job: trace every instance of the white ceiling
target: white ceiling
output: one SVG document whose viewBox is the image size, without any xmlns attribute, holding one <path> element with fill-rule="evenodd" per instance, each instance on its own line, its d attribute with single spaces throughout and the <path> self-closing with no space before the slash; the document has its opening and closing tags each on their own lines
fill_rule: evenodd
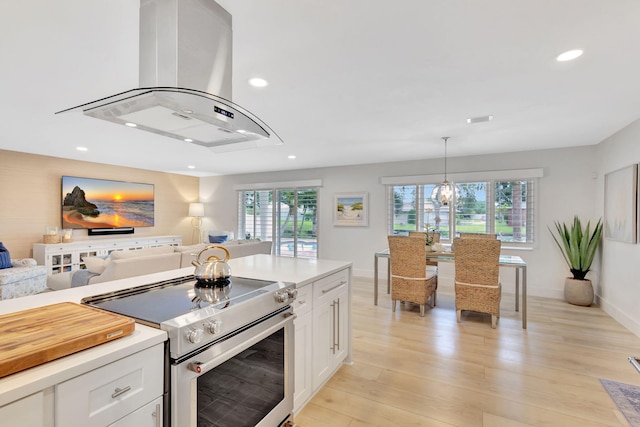
<svg viewBox="0 0 640 427">
<path fill-rule="evenodd" d="M 285 145 L 215 155 L 206 148 L 75 114 L 53 115 L 55 111 L 138 87 L 138 2 L 134 0 L 4 0 L 0 8 L 0 148 L 9 150 L 199 176 L 320 167 L 444 157 L 443 136 L 450 136 L 448 156 L 459 156 L 596 144 L 640 117 L 640 0 L 296 0 L 218 0 L 233 15 L 234 37 L 233 100 L 265 121 L 285 140 Z M 573 48 L 585 49 L 584 55 L 571 63 L 556 63 L 555 55 Z M 267 79 L 270 86 L 259 89 L 248 86 L 247 80 L 255 75 Z M 468 125 L 465 118 L 493 114 L 492 122 Z M 89 147 L 87 153 L 74 150 L 78 145 Z"/>
</svg>

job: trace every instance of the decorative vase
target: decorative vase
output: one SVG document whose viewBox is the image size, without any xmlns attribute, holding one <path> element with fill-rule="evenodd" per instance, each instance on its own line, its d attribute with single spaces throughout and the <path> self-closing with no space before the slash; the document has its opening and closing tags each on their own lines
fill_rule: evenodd
<svg viewBox="0 0 640 427">
<path fill-rule="evenodd" d="M 581 306 L 589 306 L 593 303 L 594 297 L 594 293 L 592 283 L 590 279 L 579 280 L 568 277 L 565 281 L 564 292 L 565 299 L 568 303 Z"/>
</svg>

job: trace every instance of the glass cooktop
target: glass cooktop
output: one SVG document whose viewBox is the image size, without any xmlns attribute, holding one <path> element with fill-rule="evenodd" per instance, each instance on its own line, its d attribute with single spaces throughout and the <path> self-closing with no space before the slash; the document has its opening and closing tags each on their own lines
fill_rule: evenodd
<svg viewBox="0 0 640 427">
<path fill-rule="evenodd" d="M 134 318 L 142 323 L 157 327 L 163 322 L 203 308 L 210 307 L 217 309 L 225 309 L 240 302 L 251 298 L 266 291 L 260 289 L 274 282 L 246 278 L 232 277 L 227 287 L 215 286 L 200 286 L 193 275 L 132 288 L 112 293 L 93 296 L 82 299 L 82 303 Z"/>
</svg>

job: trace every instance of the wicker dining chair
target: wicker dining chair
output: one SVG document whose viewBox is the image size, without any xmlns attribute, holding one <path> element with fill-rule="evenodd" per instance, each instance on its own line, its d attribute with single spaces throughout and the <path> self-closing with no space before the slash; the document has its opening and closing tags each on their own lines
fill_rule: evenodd
<svg viewBox="0 0 640 427">
<path fill-rule="evenodd" d="M 497 319 L 500 315 L 501 285 L 499 279 L 499 260 L 501 245 L 500 240 L 465 238 L 454 238 L 455 250 L 455 301 L 457 321 L 461 322 L 461 312 L 465 310 L 491 314 L 491 327 L 496 329 Z"/>
<path fill-rule="evenodd" d="M 437 271 L 426 269 L 426 246 L 423 240 L 406 236 L 388 236 L 391 268 L 391 288 L 392 312 L 396 312 L 396 301 L 408 302 L 420 305 L 420 316 L 425 316 L 425 307 L 431 296 L 431 309 L 435 304 L 437 285 Z"/>
</svg>

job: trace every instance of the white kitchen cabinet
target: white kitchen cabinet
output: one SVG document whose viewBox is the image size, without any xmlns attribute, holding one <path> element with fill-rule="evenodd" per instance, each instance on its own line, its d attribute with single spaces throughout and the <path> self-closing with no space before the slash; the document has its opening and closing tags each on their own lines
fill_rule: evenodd
<svg viewBox="0 0 640 427">
<path fill-rule="evenodd" d="M 53 409 L 52 400 L 46 397 L 52 395 L 52 389 L 47 389 L 25 397 L 0 407 L 0 424 L 4 426 L 37 427 L 53 427 Z"/>
<path fill-rule="evenodd" d="M 55 417 L 57 426 L 74 427 L 100 427 L 107 426 L 120 420 L 121 424 L 114 424 L 118 426 L 142 426 L 146 424 L 133 422 L 139 419 L 148 419 L 144 416 L 156 411 L 156 404 L 148 406 L 150 402 L 156 402 L 163 397 L 163 344 L 158 344 L 59 384 L 55 385 Z M 147 408 L 140 413 L 134 415 L 140 408 Z M 124 417 L 132 415 L 131 422 Z M 155 417 L 151 417 L 152 421 L 157 422 Z"/>
<path fill-rule="evenodd" d="M 300 408 L 310 397 L 312 393 L 312 351 L 313 347 L 312 310 L 313 287 L 310 283 L 309 285 L 298 288 L 298 295 L 293 304 L 295 313 L 297 317 L 294 321 L 295 345 L 295 374 L 294 397 L 294 410 Z"/>
<path fill-rule="evenodd" d="M 141 238 L 119 238 L 78 240 L 70 243 L 45 244 L 39 243 L 33 245 L 33 256 L 39 264 L 47 266 L 47 274 L 50 275 L 79 270 L 86 268 L 82 261 L 84 257 L 93 256 L 106 256 L 114 251 L 135 250 L 166 245 L 177 246 L 182 244 L 181 236 L 156 236 Z"/>
<path fill-rule="evenodd" d="M 348 354 L 347 344 L 349 340 L 349 314 L 350 310 L 349 301 L 349 283 L 348 270 L 344 270 L 314 282 L 313 317 L 313 337 L 314 341 L 313 360 L 313 377 L 312 382 L 314 391 L 318 388 L 337 370 Z"/>
<path fill-rule="evenodd" d="M 345 268 L 326 276 L 320 277 L 308 284 L 298 288 L 298 295 L 292 306 L 297 316 L 294 322 L 295 338 L 295 368 L 294 413 L 298 412 L 320 388 L 337 370 L 350 354 L 350 268 Z"/>
<path fill-rule="evenodd" d="M 160 397 L 146 405 L 121 419 L 108 426 L 110 427 L 158 427 L 162 426 L 163 404 L 163 399 Z"/>
</svg>

